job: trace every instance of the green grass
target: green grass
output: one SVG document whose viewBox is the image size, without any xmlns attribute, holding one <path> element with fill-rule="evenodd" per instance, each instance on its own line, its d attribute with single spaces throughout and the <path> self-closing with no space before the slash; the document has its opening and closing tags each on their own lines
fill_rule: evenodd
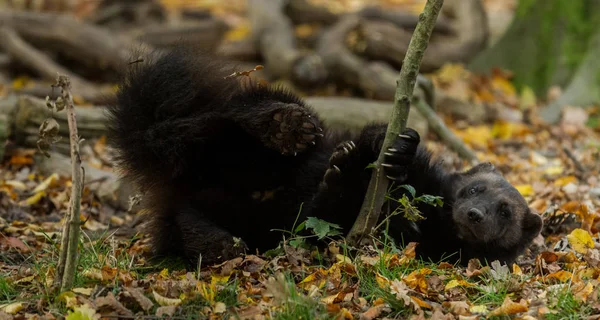
<svg viewBox="0 0 600 320">
<path fill-rule="evenodd" d="M 6 275 L 1 275 L 0 278 L 0 304 L 9 303 L 13 301 L 17 296 L 18 292 L 14 286 L 10 283 L 8 281 L 6 277 Z"/>
<path fill-rule="evenodd" d="M 582 304 L 581 302 L 577 301 L 569 286 L 566 285 L 562 288 L 555 289 L 549 291 L 549 307 L 552 312 L 545 315 L 545 318 L 549 320 L 567 320 L 586 319 L 592 312 L 591 308 L 587 305 Z"/>
<path fill-rule="evenodd" d="M 316 300 L 298 292 L 292 276 L 280 274 L 275 276 L 275 280 L 270 282 L 274 292 L 274 299 L 279 308 L 271 314 L 270 318 L 278 320 L 293 320 L 300 319 L 304 320 L 317 319 L 335 319 L 336 315 L 332 315 L 327 312 L 324 305 L 320 303 Z"/>
</svg>

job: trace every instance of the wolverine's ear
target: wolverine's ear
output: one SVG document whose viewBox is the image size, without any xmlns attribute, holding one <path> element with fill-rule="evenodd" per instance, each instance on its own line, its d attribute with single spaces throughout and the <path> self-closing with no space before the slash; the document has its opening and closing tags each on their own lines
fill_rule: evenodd
<svg viewBox="0 0 600 320">
<path fill-rule="evenodd" d="M 536 237 L 540 232 L 542 228 L 543 222 L 541 217 L 537 214 L 528 209 L 524 216 L 523 221 L 522 227 L 523 227 L 524 236 L 532 239 Z"/>
<path fill-rule="evenodd" d="M 485 162 L 477 165 L 465 172 L 466 175 L 472 175 L 480 173 L 499 173 L 493 164 L 489 162 Z"/>
</svg>

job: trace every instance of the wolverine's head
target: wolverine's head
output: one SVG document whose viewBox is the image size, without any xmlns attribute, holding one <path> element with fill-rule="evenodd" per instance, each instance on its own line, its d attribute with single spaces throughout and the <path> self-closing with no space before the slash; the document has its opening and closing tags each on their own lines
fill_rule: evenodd
<svg viewBox="0 0 600 320">
<path fill-rule="evenodd" d="M 452 216 L 458 230 L 458 236 L 466 242 L 476 246 L 492 246 L 506 249 L 516 246 L 526 245 L 539 234 L 542 226 L 541 217 L 530 210 L 525 199 L 495 168 L 491 163 L 482 163 L 465 172 L 460 174 L 457 180 L 452 208 Z"/>
</svg>

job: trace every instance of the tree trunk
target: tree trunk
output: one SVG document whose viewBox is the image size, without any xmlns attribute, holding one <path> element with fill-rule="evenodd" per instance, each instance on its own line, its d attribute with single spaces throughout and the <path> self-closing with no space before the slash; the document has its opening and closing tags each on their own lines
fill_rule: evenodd
<svg viewBox="0 0 600 320">
<path fill-rule="evenodd" d="M 507 31 L 497 43 L 482 53 L 471 63 L 470 68 L 478 72 L 486 72 L 495 66 L 514 72 L 516 87 L 530 86 L 538 96 L 544 96 L 550 86 L 556 85 L 567 89 L 565 93 L 575 90 L 579 95 L 570 94 L 559 100 L 561 105 L 575 103 L 582 105 L 597 102 L 600 95 L 599 79 L 593 75 L 600 73 L 600 64 L 585 57 L 597 55 L 600 48 L 593 40 L 598 32 L 594 23 L 600 16 L 600 2 L 596 0 L 520 0 L 513 22 Z M 543 111 L 542 115 L 546 121 L 555 122 L 560 114 L 560 106 L 554 107 L 553 112 Z M 576 84 L 580 89 L 583 81 L 584 87 L 590 89 L 583 91 L 569 88 L 570 84 Z"/>
</svg>

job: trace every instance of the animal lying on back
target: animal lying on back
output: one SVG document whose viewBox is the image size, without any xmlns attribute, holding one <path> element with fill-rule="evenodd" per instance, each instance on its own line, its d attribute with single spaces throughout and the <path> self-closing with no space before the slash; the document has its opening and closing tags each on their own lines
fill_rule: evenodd
<svg viewBox="0 0 600 320">
<path fill-rule="evenodd" d="M 183 48 L 179 48 L 154 60 L 151 56 L 129 68 L 117 94 L 117 102 L 108 108 L 110 140 L 117 151 L 116 163 L 142 191 L 149 214 L 148 229 L 155 254 L 182 256 L 195 263 L 201 254 L 203 263 L 215 263 L 235 257 L 245 250 L 262 252 L 277 247 L 282 235 L 271 229 L 290 230 L 295 221 L 302 221 L 311 216 L 340 225 L 347 233 L 358 215 L 371 174 L 367 166 L 377 159 L 387 128 L 386 124 L 369 124 L 357 135 L 329 130 L 317 113 L 300 98 L 283 89 L 258 85 L 245 77 L 231 78 L 232 70 L 226 63 Z M 447 172 L 420 143 L 417 131 L 406 129 L 385 153 L 385 174 L 397 184 L 412 185 L 417 193 L 442 196 L 444 204 L 440 207 L 419 203 L 418 208 L 427 219 L 417 222 L 416 228 L 401 215 L 390 217 L 389 234 L 398 242 L 418 241 L 417 252 L 421 257 L 437 261 L 444 256 L 452 255 L 463 263 L 472 258 L 510 263 L 523 251 L 540 232 L 542 221 L 539 215 L 532 213 L 521 194 L 489 163 L 480 164 L 465 172 Z M 399 198 L 406 189 L 396 188 L 391 197 Z M 385 204 L 384 209 L 395 210 L 397 203 Z"/>
</svg>

